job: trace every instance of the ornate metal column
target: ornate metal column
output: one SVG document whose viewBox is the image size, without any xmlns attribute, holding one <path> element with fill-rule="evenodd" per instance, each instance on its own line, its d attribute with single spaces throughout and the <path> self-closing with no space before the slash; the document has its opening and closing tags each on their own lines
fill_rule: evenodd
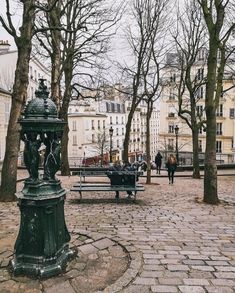
<svg viewBox="0 0 235 293">
<path fill-rule="evenodd" d="M 21 220 L 19 233 L 15 245 L 14 257 L 11 263 L 11 268 L 15 275 L 23 274 L 38 277 L 48 277 L 56 275 L 62 272 L 68 261 L 75 254 L 69 247 L 70 236 L 66 226 L 64 215 L 64 203 L 66 192 L 61 186 L 60 181 L 54 176 L 60 167 L 60 146 L 63 130 L 65 123 L 58 118 L 56 106 L 52 100 L 48 98 L 49 93 L 43 79 L 41 78 L 39 88 L 35 93 L 36 98 L 30 101 L 26 107 L 22 119 L 18 122 L 22 125 L 21 138 L 25 142 L 24 157 L 24 161 L 30 177 L 25 180 L 23 190 L 17 194 L 18 202 L 21 214 Z M 40 158 L 39 149 L 44 145 L 45 151 L 43 166 L 43 178 L 39 178 L 39 164 Z"/>
</svg>

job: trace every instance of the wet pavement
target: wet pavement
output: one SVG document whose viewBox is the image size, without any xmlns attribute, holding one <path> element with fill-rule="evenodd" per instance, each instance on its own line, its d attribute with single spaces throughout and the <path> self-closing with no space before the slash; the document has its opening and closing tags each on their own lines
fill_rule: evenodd
<svg viewBox="0 0 235 293">
<path fill-rule="evenodd" d="M 47 292 L 66 293 L 112 292 L 136 293 L 155 292 L 226 293 L 235 292 L 235 176 L 223 176 L 218 178 L 218 190 L 220 201 L 219 206 L 213 206 L 203 203 L 203 180 L 194 180 L 188 177 L 176 178 L 174 185 L 169 185 L 166 177 L 153 177 L 151 185 L 145 185 L 145 192 L 138 193 L 136 203 L 125 198 L 125 194 L 121 194 L 121 199 L 118 205 L 115 200 L 114 194 L 94 192 L 84 194 L 82 202 L 78 201 L 79 195 L 75 192 L 68 192 L 65 207 L 65 214 L 66 222 L 72 238 L 70 245 L 78 250 L 78 257 L 69 263 L 64 273 L 59 276 L 45 280 L 36 280 L 25 277 L 12 277 L 7 268 L 9 261 L 12 257 L 14 244 L 18 233 L 20 214 L 16 203 L 0 203 L 0 292 Z M 68 189 L 80 179 L 76 177 L 59 177 L 63 187 Z M 19 182 L 17 189 L 21 190 L 23 182 Z M 143 184 L 146 178 L 140 178 Z M 93 177 L 86 181 L 94 181 Z M 99 181 L 105 180 L 99 177 Z"/>
</svg>

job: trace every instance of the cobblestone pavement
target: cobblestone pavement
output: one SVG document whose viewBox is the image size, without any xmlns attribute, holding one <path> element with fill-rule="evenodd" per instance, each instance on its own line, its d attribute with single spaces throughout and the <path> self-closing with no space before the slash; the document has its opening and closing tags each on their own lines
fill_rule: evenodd
<svg viewBox="0 0 235 293">
<path fill-rule="evenodd" d="M 12 277 L 7 270 L 8 261 L 12 258 L 13 247 L 19 228 L 19 211 L 15 203 L 0 203 L 0 292 L 42 292 L 71 293 L 108 292 L 139 293 L 152 292 L 229 293 L 235 292 L 235 176 L 218 177 L 218 189 L 221 202 L 217 207 L 202 203 L 203 185 L 203 180 L 195 180 L 188 178 L 176 178 L 175 185 L 169 185 L 166 178 L 154 178 L 151 185 L 145 185 L 146 191 L 138 194 L 136 204 L 122 196 L 119 204 L 115 204 L 114 195 L 97 193 L 85 194 L 82 202 L 78 201 L 79 196 L 76 192 L 68 193 L 65 208 L 66 222 L 72 237 L 71 246 L 75 246 L 78 250 L 78 257 L 69 263 L 65 273 L 60 276 L 46 280 L 34 280 L 24 277 Z M 63 187 L 69 188 L 79 179 L 75 177 L 60 177 Z M 17 188 L 22 189 L 22 182 Z"/>
</svg>

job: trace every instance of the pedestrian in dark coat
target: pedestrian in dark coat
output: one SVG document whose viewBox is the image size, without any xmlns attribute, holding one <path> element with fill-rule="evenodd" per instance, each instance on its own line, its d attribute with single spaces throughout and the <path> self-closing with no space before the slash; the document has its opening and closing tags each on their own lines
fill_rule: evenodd
<svg viewBox="0 0 235 293">
<path fill-rule="evenodd" d="M 176 170 L 177 166 L 177 162 L 175 156 L 172 154 L 170 154 L 167 160 L 166 165 L 168 172 L 169 184 L 173 184 L 174 182 L 174 174 Z"/>
<path fill-rule="evenodd" d="M 161 174 L 160 173 L 162 162 L 162 156 L 160 152 L 158 151 L 157 155 L 155 157 L 156 171 L 157 174 Z"/>
</svg>

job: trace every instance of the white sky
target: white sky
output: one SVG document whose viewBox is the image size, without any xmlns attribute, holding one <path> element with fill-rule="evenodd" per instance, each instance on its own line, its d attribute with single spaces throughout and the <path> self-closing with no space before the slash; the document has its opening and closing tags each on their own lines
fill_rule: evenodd
<svg viewBox="0 0 235 293">
<path fill-rule="evenodd" d="M 10 49 L 13 50 L 16 48 L 14 41 L 14 40 L 6 31 L 2 26 L 0 23 L 0 40 L 4 40 L 4 41 L 8 40 L 10 45 L 11 45 Z M 20 6 L 15 4 L 16 2 L 12 0 L 10 0 L 10 4 L 12 5 L 11 13 L 14 15 L 13 18 L 14 24 L 16 24 L 19 28 L 19 24 Z M 6 19 L 6 4 L 5 0 L 1 0 L 0 3 L 0 13 L 3 18 Z"/>
</svg>

